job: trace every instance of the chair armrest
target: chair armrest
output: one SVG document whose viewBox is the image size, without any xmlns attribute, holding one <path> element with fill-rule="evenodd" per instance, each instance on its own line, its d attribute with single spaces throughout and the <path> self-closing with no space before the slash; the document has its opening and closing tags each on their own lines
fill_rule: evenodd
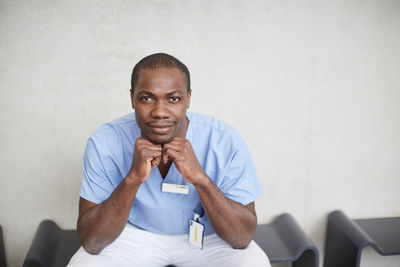
<svg viewBox="0 0 400 267">
<path fill-rule="evenodd" d="M 315 250 L 315 251 L 318 256 L 318 252 L 315 246 L 309 237 L 305 234 L 303 230 L 298 224 L 295 220 L 292 215 L 286 213 L 279 216 L 273 223 L 274 226 L 281 238 L 288 247 L 292 254 L 298 257 L 307 249 Z"/>
</svg>

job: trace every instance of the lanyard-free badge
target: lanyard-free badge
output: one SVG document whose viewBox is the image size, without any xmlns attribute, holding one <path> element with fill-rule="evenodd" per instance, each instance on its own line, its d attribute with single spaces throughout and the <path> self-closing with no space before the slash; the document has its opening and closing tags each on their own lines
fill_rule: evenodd
<svg viewBox="0 0 400 267">
<path fill-rule="evenodd" d="M 186 194 L 186 196 L 189 192 L 189 187 L 188 185 L 174 184 L 166 183 L 162 183 L 161 191 L 164 192 L 179 194 Z"/>
<path fill-rule="evenodd" d="M 203 248 L 204 228 L 204 224 L 203 226 L 200 222 L 199 224 L 199 214 L 195 213 L 194 215 L 194 219 L 192 220 L 191 218 L 189 221 L 189 237 L 188 239 L 191 244 L 201 249 Z"/>
</svg>

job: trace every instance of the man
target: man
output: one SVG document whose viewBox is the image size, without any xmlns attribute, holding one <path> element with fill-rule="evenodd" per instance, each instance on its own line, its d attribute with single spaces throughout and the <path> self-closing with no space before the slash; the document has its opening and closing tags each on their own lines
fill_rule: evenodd
<svg viewBox="0 0 400 267">
<path fill-rule="evenodd" d="M 187 112 L 191 100 L 190 77 L 187 67 L 177 59 L 169 55 L 160 53 L 151 55 L 141 60 L 133 69 L 131 84 L 131 102 L 135 112 L 101 126 L 88 140 L 83 162 L 84 166 L 77 230 L 82 246 L 70 261 L 69 266 L 165 266 L 171 264 L 179 266 L 270 266 L 267 257 L 252 239 L 257 223 L 254 201 L 262 192 L 249 152 L 239 134 L 226 124 L 211 117 Z"/>
</svg>

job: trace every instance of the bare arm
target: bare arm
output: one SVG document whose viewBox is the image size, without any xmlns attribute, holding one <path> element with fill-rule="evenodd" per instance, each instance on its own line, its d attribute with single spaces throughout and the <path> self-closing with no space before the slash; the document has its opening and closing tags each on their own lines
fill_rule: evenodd
<svg viewBox="0 0 400 267">
<path fill-rule="evenodd" d="M 246 248 L 250 242 L 256 229 L 257 219 L 253 202 L 245 206 L 226 197 L 216 185 L 206 174 L 200 165 L 196 157 L 189 141 L 182 138 L 175 137 L 172 142 L 164 145 L 162 158 L 164 162 L 169 158 L 173 160 L 178 170 L 188 182 L 192 183 L 196 188 L 200 197 L 201 201 L 213 228 L 217 234 L 234 248 Z"/>
<path fill-rule="evenodd" d="M 235 249 L 243 249 L 247 247 L 251 241 L 257 225 L 257 218 L 253 202 L 245 206 L 230 199 L 224 196 L 220 189 L 217 187 L 213 181 L 206 177 L 204 181 L 194 184 L 199 194 L 201 201 L 213 228 L 218 235 Z"/>
<path fill-rule="evenodd" d="M 125 178 L 106 201 L 98 205 L 82 198 L 80 198 L 79 207 L 79 215 L 77 227 L 78 235 L 82 243 L 82 245 L 90 254 L 98 254 L 105 247 L 111 243 L 117 238 L 124 228 L 128 218 L 135 196 L 140 184 L 130 183 L 130 178 Z"/>
<path fill-rule="evenodd" d="M 140 186 L 148 177 L 152 168 L 157 165 L 160 160 L 161 154 L 161 146 L 153 144 L 143 138 L 138 138 L 135 144 L 134 157 L 131 169 L 129 173 L 119 185 L 112 193 L 108 199 L 98 205 L 80 197 L 79 210 L 79 216 L 77 226 L 78 235 L 85 250 L 92 254 L 97 254 L 108 245 L 114 241 L 120 234 L 125 226 L 137 192 Z"/>
</svg>

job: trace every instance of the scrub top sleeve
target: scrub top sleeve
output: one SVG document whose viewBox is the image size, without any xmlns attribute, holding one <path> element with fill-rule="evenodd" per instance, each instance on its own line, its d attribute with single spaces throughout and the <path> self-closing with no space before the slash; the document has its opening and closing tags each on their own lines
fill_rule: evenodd
<svg viewBox="0 0 400 267">
<path fill-rule="evenodd" d="M 94 141 L 90 138 L 87 143 L 84 154 L 83 161 L 83 173 L 82 184 L 80 193 L 80 197 L 81 197 L 96 204 L 99 204 L 108 198 L 114 189 L 109 179 L 106 174 L 100 157 Z"/>
<path fill-rule="evenodd" d="M 261 195 L 263 191 L 260 183 L 249 151 L 245 143 L 242 141 L 237 150 L 233 154 L 231 158 L 231 162 L 225 173 L 222 183 L 220 188 L 224 195 L 229 198 L 244 205 L 246 205 L 256 200 L 257 197 Z"/>
</svg>

